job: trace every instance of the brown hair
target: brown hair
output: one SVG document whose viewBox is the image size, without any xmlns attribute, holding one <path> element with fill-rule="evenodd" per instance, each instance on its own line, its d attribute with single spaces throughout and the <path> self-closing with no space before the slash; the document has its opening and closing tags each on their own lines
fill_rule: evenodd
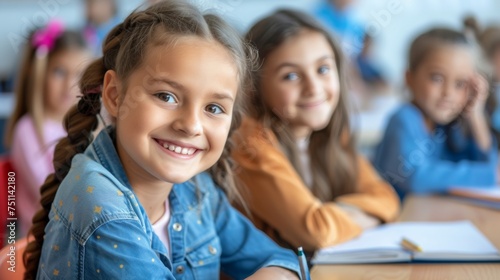
<svg viewBox="0 0 500 280">
<path fill-rule="evenodd" d="M 27 45 L 24 56 L 22 65 L 18 74 L 15 92 L 15 99 L 16 101 L 13 112 L 8 122 L 5 135 L 4 141 L 6 148 L 12 145 L 13 136 L 15 127 L 20 118 L 27 114 L 31 116 L 34 123 L 37 139 L 41 145 L 44 145 L 43 132 L 44 107 L 43 105 L 46 76 L 47 66 L 51 58 L 58 53 L 71 49 L 86 49 L 86 44 L 83 36 L 79 33 L 72 31 L 64 31 L 54 42 L 54 46 L 47 55 L 36 55 L 37 48 L 32 45 L 30 39 Z M 34 31 L 30 38 L 34 35 Z"/>
<path fill-rule="evenodd" d="M 488 121 L 491 128 L 492 126 L 492 117 L 498 105 L 500 100 L 497 99 L 496 91 L 498 86 L 498 82 L 500 82 L 499 73 L 496 73 L 496 70 L 494 64 L 495 55 L 500 51 L 500 26 L 492 25 L 487 27 L 483 30 L 477 30 L 478 34 L 476 34 L 479 40 L 480 45 L 482 49 L 484 58 L 486 63 L 486 69 L 487 75 L 490 85 L 490 91 L 486 101 L 486 105 L 485 108 L 488 115 Z M 495 136 L 497 140 L 498 148 L 500 148 L 500 132 L 496 129 L 493 128 L 492 132 Z"/>
<path fill-rule="evenodd" d="M 282 9 L 260 20 L 248 31 L 246 38 L 257 49 L 260 63 L 265 63 L 266 57 L 289 38 L 296 36 L 303 30 L 309 30 L 320 33 L 327 39 L 335 54 L 335 61 L 338 71 L 340 86 L 340 95 L 338 104 L 327 126 L 319 131 L 314 131 L 310 137 L 309 151 L 313 180 L 312 191 L 321 201 L 330 201 L 340 195 L 353 192 L 357 187 L 357 169 L 354 140 L 349 131 L 349 120 L 347 102 L 347 88 L 345 78 L 344 59 L 340 48 L 329 33 L 316 21 L 311 16 L 298 11 Z M 250 98 L 250 103 L 253 109 L 250 114 L 264 123 L 265 127 L 272 129 L 292 164 L 302 177 L 304 173 L 298 155 L 296 144 L 289 129 L 284 121 L 270 108 L 265 104 L 260 87 L 261 73 L 254 70 L 254 89 Z"/>
<path fill-rule="evenodd" d="M 479 24 L 477 20 L 474 16 L 470 15 L 464 18 L 462 24 L 463 22 L 463 26 L 464 32 L 467 32 L 469 30 L 471 31 L 473 36 L 474 36 L 473 39 L 478 40 L 479 40 L 480 31 L 481 29 Z M 466 34 L 465 34 L 466 36 L 468 35 Z"/>
<path fill-rule="evenodd" d="M 248 55 L 252 54 L 243 43 L 238 33 L 217 16 L 213 15 L 203 15 L 193 6 L 182 1 L 162 1 L 142 11 L 135 11 L 109 33 L 103 45 L 103 57 L 96 60 L 86 69 L 80 81 L 80 90 L 84 93 L 94 90 L 102 85 L 104 76 L 107 70 L 114 70 L 121 79 L 126 81 L 128 76 L 142 64 L 148 44 L 167 44 L 179 36 L 195 36 L 205 39 L 214 41 L 224 46 L 233 57 L 237 65 L 240 85 L 238 91 L 233 112 L 230 133 L 239 126 L 241 119 L 241 109 L 243 96 L 249 85 L 249 69 L 254 61 Z M 27 267 L 25 278 L 30 279 L 35 278 L 40 258 L 43 241 L 44 230 L 49 220 L 48 215 L 56 193 L 59 186 L 71 167 L 71 160 L 75 154 L 83 152 L 92 141 L 92 132 L 96 129 L 98 122 L 97 116 L 101 107 L 100 94 L 87 94 L 66 114 L 64 124 L 69 136 L 60 141 L 56 147 L 54 161 L 55 173 L 48 177 L 41 189 L 41 200 L 42 208 L 34 217 L 31 232 L 35 238 L 28 246 L 23 258 Z M 220 159 L 210 170 L 215 182 L 224 189 L 230 199 L 240 198 L 232 174 L 232 163 L 229 158 L 232 143 L 228 140 Z"/>
<path fill-rule="evenodd" d="M 415 70 L 426 57 L 433 51 L 437 48 L 441 47 L 444 45 L 460 46 L 465 47 L 472 48 L 471 44 L 463 33 L 447 28 L 433 28 L 421 34 L 415 38 L 410 47 L 408 58 L 408 69 L 411 71 Z"/>
<path fill-rule="evenodd" d="M 482 31 L 479 36 L 480 38 L 480 42 L 484 52 L 488 60 L 491 60 L 498 49 L 500 49 L 500 26 L 489 26 Z"/>
</svg>

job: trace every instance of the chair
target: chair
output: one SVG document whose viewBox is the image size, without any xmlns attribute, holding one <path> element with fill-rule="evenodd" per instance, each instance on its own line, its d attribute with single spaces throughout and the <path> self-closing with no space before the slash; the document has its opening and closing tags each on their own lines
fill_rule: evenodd
<svg viewBox="0 0 500 280">
<path fill-rule="evenodd" d="M 9 172 L 13 172 L 13 169 L 9 159 L 7 156 L 0 156 L 0 199 L 1 203 L 0 204 L 2 208 L 0 210 L 0 247 L 3 247 L 6 243 L 6 233 L 7 235 L 6 229 L 8 214 L 8 200 L 9 190 L 16 190 L 14 189 L 9 189 L 8 181 L 9 177 Z M 14 208 L 19 207 L 16 204 Z"/>
<path fill-rule="evenodd" d="M 0 252 L 0 279 L 18 280 L 22 280 L 25 272 L 25 267 L 23 261 L 23 254 L 29 242 L 27 237 L 21 238 L 23 239 L 16 240 L 15 244 L 9 245 L 8 243 Z M 15 263 L 15 272 L 8 269 Z M 15 247 L 15 251 L 11 251 L 11 246 Z M 16 256 L 14 261 L 13 256 Z M 12 264 L 10 261 L 12 257 Z"/>
<path fill-rule="evenodd" d="M 8 200 L 9 190 L 16 190 L 14 189 L 9 189 L 8 181 L 9 177 L 9 172 L 13 172 L 13 169 L 9 159 L 7 156 L 1 156 L 0 159 L 0 199 L 2 207 L 0 210 L 0 247 L 3 247 L 4 244 L 6 244 L 6 227 L 8 220 L 7 221 L 8 215 L 8 209 L 7 205 Z"/>
</svg>

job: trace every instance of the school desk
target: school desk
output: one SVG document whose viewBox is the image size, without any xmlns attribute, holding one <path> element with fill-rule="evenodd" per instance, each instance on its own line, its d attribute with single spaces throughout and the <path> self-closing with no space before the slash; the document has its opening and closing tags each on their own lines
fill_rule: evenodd
<svg viewBox="0 0 500 280">
<path fill-rule="evenodd" d="M 476 264 L 472 263 L 458 264 L 391 264 L 369 265 L 318 265 L 311 268 L 311 280 L 374 279 L 464 279 L 473 280 L 500 279 L 500 263 Z M 466 204 L 450 197 L 426 196 L 409 196 L 404 203 L 399 221 L 440 221 L 469 220 L 500 250 L 500 211 L 483 208 Z"/>
</svg>

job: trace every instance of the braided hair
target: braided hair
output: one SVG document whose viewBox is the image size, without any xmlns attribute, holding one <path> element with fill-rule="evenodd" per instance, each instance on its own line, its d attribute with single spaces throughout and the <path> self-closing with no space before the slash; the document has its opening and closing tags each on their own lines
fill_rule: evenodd
<svg viewBox="0 0 500 280">
<path fill-rule="evenodd" d="M 216 41 L 226 48 L 236 62 L 240 84 L 238 90 L 233 113 L 230 134 L 238 127 L 241 121 L 243 95 L 251 85 L 249 80 L 251 68 L 255 60 L 252 49 L 245 44 L 237 32 L 216 15 L 203 15 L 193 6 L 183 1 L 170 0 L 160 2 L 142 11 L 135 11 L 109 33 L 103 45 L 103 56 L 87 67 L 79 83 L 80 90 L 83 95 L 77 104 L 65 115 L 64 126 L 68 134 L 56 146 L 54 160 L 55 173 L 48 176 L 41 189 L 41 208 L 33 218 L 33 224 L 30 232 L 34 239 L 29 244 L 23 256 L 26 269 L 25 279 L 34 279 L 36 276 L 44 240 L 44 230 L 49 221 L 49 212 L 60 184 L 71 168 L 71 160 L 76 154 L 84 152 L 93 140 L 93 132 L 98 126 L 98 117 L 101 107 L 101 89 L 105 73 L 109 70 L 114 70 L 122 80 L 126 80 L 134 70 L 140 66 L 144 58 L 147 44 L 169 44 L 177 36 L 196 36 L 204 39 Z M 243 203 L 233 176 L 233 164 L 229 157 L 232 145 L 229 137 L 220 160 L 209 170 L 215 181 L 226 193 L 230 200 L 236 199 Z"/>
</svg>

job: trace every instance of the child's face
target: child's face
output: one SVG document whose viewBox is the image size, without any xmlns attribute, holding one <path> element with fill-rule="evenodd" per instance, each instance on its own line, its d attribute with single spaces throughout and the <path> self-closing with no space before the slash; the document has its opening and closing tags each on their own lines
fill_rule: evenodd
<svg viewBox="0 0 500 280">
<path fill-rule="evenodd" d="M 84 68 L 91 61 L 91 56 L 89 52 L 83 50 L 71 49 L 70 50 L 62 51 L 53 55 L 49 60 L 46 75 L 46 79 L 44 101 L 45 112 L 50 118 L 61 119 L 64 115 L 77 100 L 77 95 L 79 94 L 78 81 Z"/>
<path fill-rule="evenodd" d="M 296 138 L 304 138 L 314 131 L 322 129 L 328 124 L 339 99 L 339 79 L 335 59 L 335 55 L 332 48 L 324 36 L 321 33 L 305 30 L 290 38 L 269 54 L 264 62 L 261 81 L 261 93 L 267 106 L 275 112 L 290 127 Z"/>
<path fill-rule="evenodd" d="M 117 106 L 106 104 L 106 109 L 116 118 L 117 138 L 117 149 L 129 179 L 134 188 L 143 186 L 150 189 L 157 182 L 161 187 L 165 182 L 174 183 L 185 182 L 197 174 L 210 168 L 221 156 L 230 128 L 234 104 L 239 84 L 235 61 L 224 47 L 216 43 L 193 37 L 182 37 L 170 46 L 151 46 L 146 51 L 146 55 L 141 66 L 133 72 L 127 80 L 126 92 L 120 95 L 123 85 L 113 89 L 113 83 L 119 79 L 115 76 L 111 77 L 108 71 L 105 78 L 103 94 L 115 94 Z"/>
<path fill-rule="evenodd" d="M 86 0 L 86 8 L 87 18 L 91 23 L 99 25 L 105 23 L 111 19 L 114 15 L 115 11 L 115 3 L 111 0 Z"/>
<path fill-rule="evenodd" d="M 470 50 L 462 47 L 448 46 L 446 47 L 441 47 L 431 51 L 419 65 L 412 71 L 407 72 L 407 83 L 413 95 L 413 99 L 416 104 L 423 112 L 426 117 L 433 122 L 439 124 L 447 124 L 456 118 L 464 108 L 468 99 L 468 84 L 474 72 L 474 64 Z"/>
</svg>

